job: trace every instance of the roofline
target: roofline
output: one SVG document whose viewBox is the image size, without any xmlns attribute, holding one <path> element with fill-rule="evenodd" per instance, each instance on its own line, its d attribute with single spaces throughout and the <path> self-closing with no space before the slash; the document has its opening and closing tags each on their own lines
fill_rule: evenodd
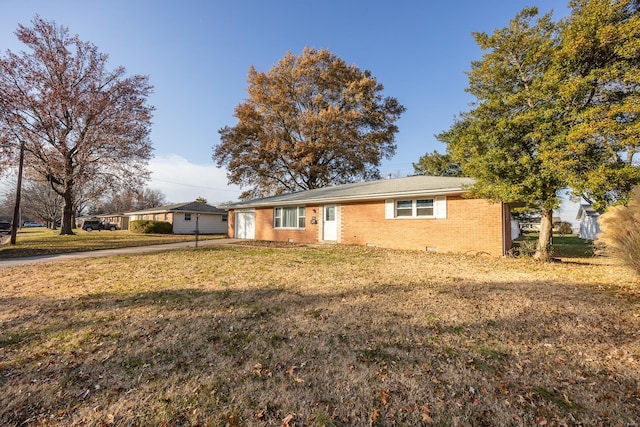
<svg viewBox="0 0 640 427">
<path fill-rule="evenodd" d="M 192 213 L 207 214 L 220 215 L 225 214 L 224 209 L 220 208 L 216 208 L 220 211 L 217 212 L 192 210 L 176 209 L 151 210 L 137 211 L 125 212 L 122 216 L 141 215 L 162 213 Z"/>
<path fill-rule="evenodd" d="M 241 209 L 257 207 L 278 206 L 288 206 L 306 204 L 322 204 L 349 201 L 356 201 L 379 200 L 392 199 L 400 197 L 432 196 L 443 195 L 461 195 L 470 191 L 456 186 L 455 188 L 427 190 L 400 191 L 391 193 L 378 193 L 356 196 L 322 197 L 314 197 L 305 199 L 276 201 L 271 200 L 259 201 L 231 204 L 222 207 L 227 210 L 236 209 Z"/>
</svg>

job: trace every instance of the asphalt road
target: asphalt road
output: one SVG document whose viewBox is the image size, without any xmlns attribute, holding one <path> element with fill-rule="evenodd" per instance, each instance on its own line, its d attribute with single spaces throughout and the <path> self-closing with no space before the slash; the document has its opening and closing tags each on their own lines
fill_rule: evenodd
<svg viewBox="0 0 640 427">
<path fill-rule="evenodd" d="M 41 263 L 58 262 L 78 259 L 104 257 L 122 255 L 140 254 L 145 253 L 188 248 L 195 248 L 195 241 L 156 245 L 111 249 L 71 253 L 58 254 L 19 258 L 0 259 L 0 268 L 10 267 Z M 236 239 L 222 239 L 200 240 L 198 243 L 198 247 L 227 244 L 232 242 Z"/>
</svg>

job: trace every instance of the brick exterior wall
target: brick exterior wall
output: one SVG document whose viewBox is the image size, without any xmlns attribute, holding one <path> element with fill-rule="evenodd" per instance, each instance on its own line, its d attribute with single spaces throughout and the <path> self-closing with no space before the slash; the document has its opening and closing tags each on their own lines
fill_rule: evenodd
<svg viewBox="0 0 640 427">
<path fill-rule="evenodd" d="M 447 217 L 440 219 L 385 219 L 385 200 L 376 201 L 338 204 L 339 215 L 338 243 L 400 249 L 427 250 L 462 253 L 469 252 L 482 252 L 501 257 L 505 250 L 511 248 L 510 223 L 510 213 L 508 205 L 493 203 L 483 199 L 466 199 L 459 196 L 448 196 L 446 200 L 447 206 Z M 322 208 L 318 206 L 306 206 L 306 228 L 301 230 L 293 229 L 273 229 L 273 208 L 258 208 L 256 210 L 255 240 L 286 241 L 305 243 L 315 243 L 321 241 Z M 228 235 L 234 238 L 234 213 L 229 211 Z M 311 224 L 312 217 L 316 217 L 318 224 Z"/>
<path fill-rule="evenodd" d="M 442 219 L 431 218 L 427 219 L 385 219 L 385 201 L 354 204 L 345 204 L 341 206 L 341 243 L 347 244 L 370 245 L 388 248 L 426 250 L 432 250 L 438 252 L 484 252 L 497 256 L 503 255 L 503 224 L 506 204 L 492 203 L 482 199 L 465 199 L 458 196 L 449 196 L 446 201 L 447 205 L 447 217 Z M 510 226 L 507 226 L 505 239 L 510 242 Z M 511 218 L 507 206 L 507 218 Z"/>
<path fill-rule="evenodd" d="M 154 215 L 157 216 L 157 221 L 161 221 L 166 222 L 173 223 L 173 214 L 174 213 L 170 212 L 167 215 L 167 219 L 165 219 L 165 213 L 153 214 L 134 215 L 130 216 L 130 220 L 132 221 L 139 220 L 154 220 Z"/>
<path fill-rule="evenodd" d="M 256 232 L 255 237 L 257 240 L 280 241 L 289 241 L 299 243 L 314 243 L 319 241 L 319 224 L 311 224 L 311 220 L 314 215 L 319 222 L 322 218 L 321 211 L 318 206 L 306 206 L 306 225 L 305 229 L 275 229 L 273 226 L 273 208 L 266 208 L 256 209 Z"/>
<path fill-rule="evenodd" d="M 227 232 L 227 236 L 230 238 L 235 238 L 235 214 L 234 210 L 229 210 L 228 213 L 228 221 L 227 225 L 228 229 Z"/>
</svg>

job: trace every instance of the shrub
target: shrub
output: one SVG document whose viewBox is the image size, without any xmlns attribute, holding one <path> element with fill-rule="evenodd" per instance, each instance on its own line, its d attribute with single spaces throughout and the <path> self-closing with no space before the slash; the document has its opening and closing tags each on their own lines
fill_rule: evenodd
<svg viewBox="0 0 640 427">
<path fill-rule="evenodd" d="M 606 212 L 599 217 L 598 221 L 602 232 L 598 236 L 597 246 L 603 252 L 611 256 L 620 260 L 634 270 L 640 276 L 640 187 L 636 186 L 632 191 L 628 206 L 613 206 L 608 208 Z"/>
<path fill-rule="evenodd" d="M 145 220 L 135 220 L 131 221 L 129 227 L 130 231 L 137 233 L 152 234 L 172 234 L 172 224 L 168 222 L 161 221 Z"/>
<path fill-rule="evenodd" d="M 515 257 L 529 258 L 533 257 L 536 251 L 537 245 L 537 240 L 523 236 L 522 238 L 515 241 L 514 243 L 514 247 L 511 249 L 510 254 Z"/>
<path fill-rule="evenodd" d="M 561 222 L 558 228 L 558 232 L 562 235 L 568 235 L 573 233 L 573 231 L 571 223 L 567 222 Z"/>
</svg>

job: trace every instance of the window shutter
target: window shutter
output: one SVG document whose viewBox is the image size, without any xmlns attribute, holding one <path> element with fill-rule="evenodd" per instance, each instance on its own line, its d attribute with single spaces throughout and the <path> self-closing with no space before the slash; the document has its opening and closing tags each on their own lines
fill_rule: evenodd
<svg viewBox="0 0 640 427">
<path fill-rule="evenodd" d="M 392 219 L 395 217 L 394 213 L 395 207 L 394 200 L 385 200 L 385 219 Z"/>
<path fill-rule="evenodd" d="M 435 218 L 443 218 L 441 219 L 447 218 L 447 209 L 446 196 L 438 196 L 434 198 L 434 202 Z"/>
</svg>

